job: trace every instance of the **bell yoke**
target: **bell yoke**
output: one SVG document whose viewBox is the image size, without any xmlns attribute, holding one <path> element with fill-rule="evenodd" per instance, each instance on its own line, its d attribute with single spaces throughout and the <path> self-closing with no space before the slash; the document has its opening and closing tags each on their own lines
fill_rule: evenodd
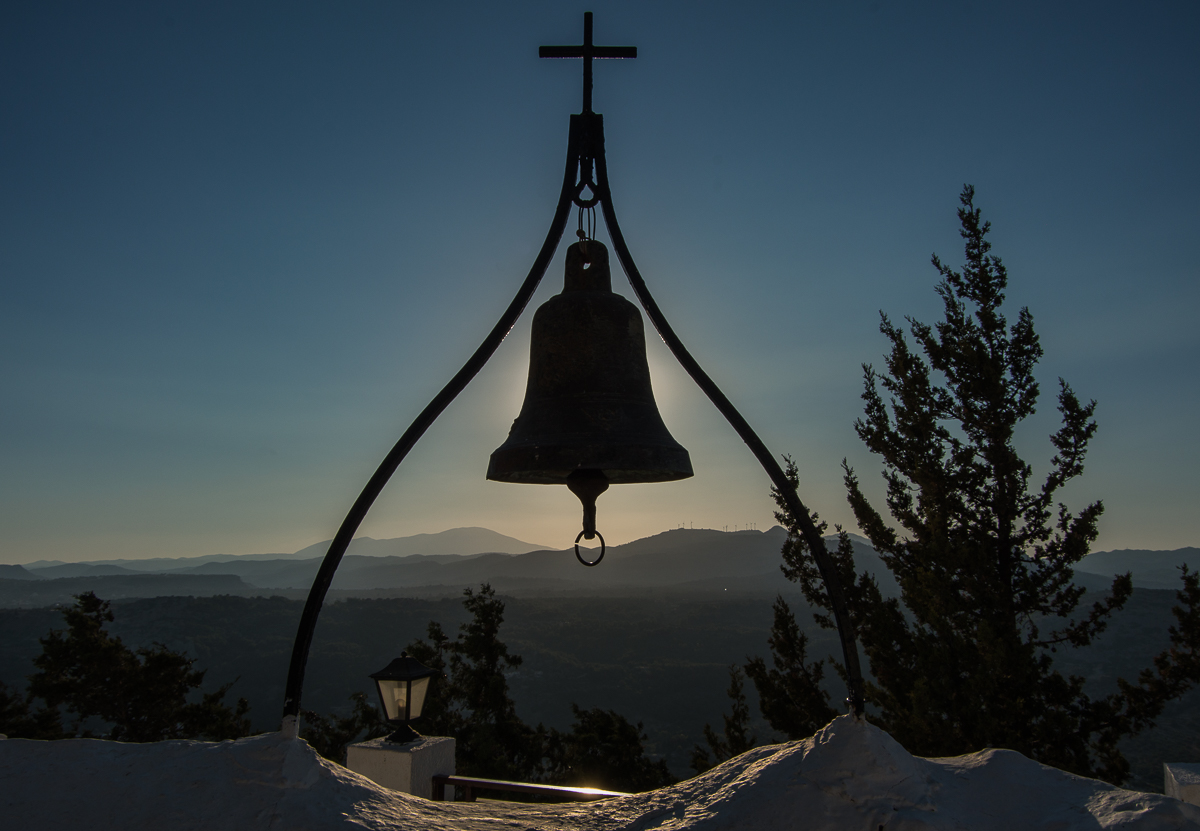
<svg viewBox="0 0 1200 831">
<path fill-rule="evenodd" d="M 604 152 L 603 120 L 591 107 L 593 58 L 636 58 L 636 47 L 596 47 L 592 40 L 592 12 L 586 12 L 583 45 L 542 47 L 539 55 L 550 58 L 583 58 L 584 67 L 584 111 L 571 116 L 563 183 L 551 227 L 531 269 L 509 306 L 472 356 L 411 423 L 365 485 L 335 535 L 313 581 L 296 633 L 284 696 L 283 733 L 297 736 L 306 663 L 322 605 L 337 568 L 368 511 L 409 451 L 493 355 L 524 310 L 553 259 L 573 206 L 580 210 L 580 241 L 567 249 L 564 290 L 541 306 L 533 319 L 530 366 L 525 399 L 506 442 L 491 455 L 486 478 L 503 482 L 566 485 L 584 504 L 583 529 L 575 540 L 575 555 L 586 565 L 596 565 L 604 557 L 604 538 L 595 530 L 596 499 L 611 484 L 665 482 L 693 476 L 689 453 L 673 439 L 662 420 L 652 393 L 641 313 L 631 302 L 612 292 L 607 248 L 593 239 L 596 208 L 602 212 L 611 243 L 634 292 L 667 347 L 757 458 L 798 525 L 797 529 L 825 584 L 841 641 L 850 710 L 860 716 L 864 710 L 863 681 L 854 634 L 837 568 L 811 515 L 772 453 L 680 341 L 654 300 L 628 250 L 613 208 Z M 578 544 L 584 538 L 600 538 L 600 555 L 591 562 L 581 556 Z M 588 232 L 584 230 L 584 211 L 589 212 Z"/>
<path fill-rule="evenodd" d="M 668 482 L 693 476 L 689 454 L 671 435 L 661 417 L 652 392 L 641 313 L 633 303 L 612 291 L 607 248 L 595 240 L 585 239 L 568 247 L 563 291 L 543 304 L 533 317 L 528 381 L 524 402 L 506 441 L 491 456 L 486 478 L 502 482 L 567 485 L 581 500 L 584 512 L 582 538 L 592 539 L 598 535 L 595 526 L 595 499 L 612 484 Z"/>
</svg>

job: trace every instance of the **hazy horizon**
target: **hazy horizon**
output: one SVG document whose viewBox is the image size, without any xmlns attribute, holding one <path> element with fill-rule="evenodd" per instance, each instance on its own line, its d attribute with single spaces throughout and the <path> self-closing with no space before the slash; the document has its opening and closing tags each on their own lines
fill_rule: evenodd
<svg viewBox="0 0 1200 831">
<path fill-rule="evenodd" d="M 164 559 L 177 560 L 217 557 L 262 557 L 277 554 L 283 557 L 292 557 L 310 548 L 316 549 L 329 543 L 332 538 L 318 541 L 291 551 L 266 551 L 235 554 L 216 552 L 178 557 L 160 557 L 153 555 L 143 557 L 80 559 L 43 559 L 12 563 L 19 565 L 30 565 L 36 563 L 83 563 Z M 353 550 L 353 544 L 361 541 L 390 542 L 400 539 L 410 539 L 439 536 L 457 531 L 476 530 L 486 531 L 495 534 L 500 533 L 480 526 L 466 526 L 446 529 L 440 532 L 422 533 L 392 538 L 377 538 L 364 535 L 354 536 L 349 553 L 358 553 Z M 745 532 L 764 533 L 772 529 L 743 528 L 738 525 L 727 528 L 692 528 L 686 530 L 708 530 L 726 533 L 740 533 Z M 530 550 L 566 550 L 570 547 L 540 544 L 505 535 L 500 535 L 529 546 Z M 667 528 L 639 538 L 643 539 L 676 530 L 685 530 L 678 528 Z M 596 544 L 580 541 L 581 549 L 593 548 Z M 324 549 L 314 552 L 313 557 L 324 557 Z M 469 551 L 462 554 L 485 553 L 482 551 Z"/>
<path fill-rule="evenodd" d="M 61 559 L 42 559 L 11 564 L 27 566 L 39 564 L 101 563 L 129 561 L 134 562 L 159 559 L 180 560 L 247 557 L 254 558 L 266 558 L 276 555 L 282 558 L 292 558 L 308 549 L 313 549 L 312 558 L 323 557 L 328 538 L 291 551 L 267 551 L 233 554 L 218 552 L 171 558 L 157 557 L 153 555 L 133 558 Z M 385 543 L 408 539 L 438 536 L 464 530 L 479 530 L 499 534 L 489 529 L 474 526 L 446 529 L 440 532 L 424 533 L 393 538 L 377 538 L 361 535 L 354 538 L 348 553 L 361 555 L 361 550 L 355 550 L 354 545 L 363 541 Z M 774 524 L 766 528 L 743 528 L 737 525 L 726 528 L 667 528 L 633 540 L 627 540 L 620 544 L 646 539 L 678 530 L 710 531 L 735 534 L 746 533 L 767 533 L 781 526 Z M 1115 549 L 1101 549 L 1093 547 L 1091 553 L 1121 552 L 1130 550 L 1163 551 L 1173 551 L 1198 548 L 1194 546 L 1181 546 L 1170 549 L 1154 549 L 1143 546 Z M 541 544 L 502 535 L 527 546 L 530 551 L 546 550 L 565 551 L 569 548 Z M 851 532 L 851 538 L 868 545 L 868 540 L 859 533 Z M 473 550 L 460 552 L 465 556 L 486 552 Z M 581 542 L 581 549 L 595 548 L 592 543 Z M 826 539 L 834 536 L 834 532 L 826 532 Z"/>
</svg>

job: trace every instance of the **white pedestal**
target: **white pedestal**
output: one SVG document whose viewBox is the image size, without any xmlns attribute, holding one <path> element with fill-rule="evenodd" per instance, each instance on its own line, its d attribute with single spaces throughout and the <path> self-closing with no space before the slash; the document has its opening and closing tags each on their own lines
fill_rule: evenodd
<svg viewBox="0 0 1200 831">
<path fill-rule="evenodd" d="M 418 740 L 402 744 L 389 742 L 382 738 L 350 745 L 347 749 L 347 767 L 385 787 L 428 799 L 432 798 L 432 777 L 436 775 L 453 775 L 455 771 L 455 739 L 447 737 L 423 737 Z"/>
<path fill-rule="evenodd" d="M 1200 763 L 1164 763 L 1164 791 L 1166 795 L 1196 805 L 1200 805 Z"/>
</svg>

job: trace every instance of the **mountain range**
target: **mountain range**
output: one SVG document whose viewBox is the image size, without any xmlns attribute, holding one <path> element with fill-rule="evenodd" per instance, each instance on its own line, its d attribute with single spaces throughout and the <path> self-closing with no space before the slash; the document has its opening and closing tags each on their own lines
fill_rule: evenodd
<svg viewBox="0 0 1200 831">
<path fill-rule="evenodd" d="M 1118 550 L 1092 553 L 1083 558 L 1077 566 L 1077 570 L 1108 576 L 1132 572 L 1134 585 L 1143 588 L 1179 589 L 1180 583 L 1180 567 L 1186 565 L 1190 571 L 1200 570 L 1200 548 L 1188 547 L 1170 551 L 1136 550 Z"/>
<path fill-rule="evenodd" d="M 776 593 L 796 589 L 780 572 L 780 552 L 786 532 L 777 525 L 768 530 L 727 532 L 709 529 L 677 529 L 609 548 L 602 563 L 593 569 L 580 566 L 571 550 L 551 550 L 482 528 L 459 528 L 440 533 L 381 540 L 364 537 L 354 540 L 335 577 L 332 597 L 412 595 L 453 596 L 466 587 L 489 581 L 497 590 L 516 595 L 638 593 L 646 590 L 695 592 Z M 81 563 L 40 562 L 0 568 L 0 606 L 30 608 L 70 602 L 73 595 L 90 590 L 108 599 L 161 596 L 264 595 L 302 596 L 310 586 L 327 547 L 327 541 L 287 554 L 96 561 Z M 1136 587 L 1177 588 L 1179 565 L 1200 568 L 1200 548 L 1186 548 L 1170 552 L 1128 550 L 1090 553 L 1076 568 L 1076 582 L 1093 591 L 1107 588 L 1114 574 L 1132 570 Z M 851 535 L 858 567 L 875 575 L 886 595 L 898 594 L 896 583 L 866 539 Z"/>
<path fill-rule="evenodd" d="M 374 557 L 449 556 L 488 552 L 518 554 L 546 548 L 540 545 L 529 543 L 480 527 L 464 527 L 433 534 L 422 534 L 383 540 L 363 536 L 353 540 L 346 554 Z M 305 560 L 324 557 L 331 540 L 325 540 L 290 554 L 282 553 L 239 555 L 210 555 L 176 558 L 118 559 L 71 562 L 45 560 L 24 564 L 23 569 L 38 577 L 67 577 L 144 572 L 163 573 L 181 571 L 193 571 L 199 566 L 214 563 L 241 563 L 251 561 Z M 0 577 L 10 577 L 7 572 L 0 570 Z"/>
<path fill-rule="evenodd" d="M 498 591 L 519 595 L 625 593 L 664 589 L 706 592 L 777 592 L 795 589 L 780 573 L 780 551 L 786 533 L 778 526 L 766 531 L 725 532 L 707 529 L 678 529 L 608 548 L 602 563 L 593 569 L 580 565 L 572 550 L 550 550 L 481 529 L 456 529 L 443 534 L 393 540 L 357 540 L 339 566 L 330 597 L 418 595 L 457 596 L 464 587 L 490 582 Z M 0 606 L 30 608 L 70 602 L 73 595 L 90 590 L 109 600 L 177 594 L 208 597 L 215 594 L 304 596 L 320 565 L 326 543 L 301 550 L 308 557 L 246 557 L 76 563 L 26 564 L 23 575 L 0 575 Z M 860 561 L 889 587 L 895 584 L 864 540 L 855 540 Z"/>
</svg>

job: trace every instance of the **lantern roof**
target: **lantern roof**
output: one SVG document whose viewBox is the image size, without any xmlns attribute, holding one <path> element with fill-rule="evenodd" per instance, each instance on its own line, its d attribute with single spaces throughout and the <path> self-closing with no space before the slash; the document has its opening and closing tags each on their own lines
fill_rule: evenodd
<svg viewBox="0 0 1200 831">
<path fill-rule="evenodd" d="M 384 668 L 370 676 L 373 680 L 392 680 L 397 681 L 416 680 L 437 675 L 439 672 L 424 665 L 403 651 L 400 657 L 395 659 Z"/>
</svg>

